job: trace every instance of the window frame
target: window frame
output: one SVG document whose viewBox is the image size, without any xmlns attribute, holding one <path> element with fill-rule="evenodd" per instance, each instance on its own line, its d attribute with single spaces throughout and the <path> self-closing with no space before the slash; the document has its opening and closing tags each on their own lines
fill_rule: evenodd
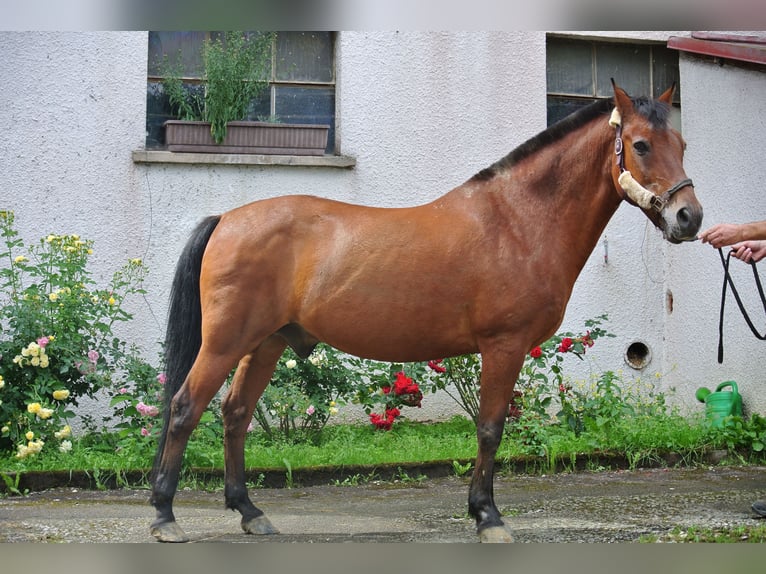
<svg viewBox="0 0 766 574">
<path fill-rule="evenodd" d="M 675 73 L 671 75 L 676 83 L 676 88 L 673 99 L 673 110 L 671 116 L 671 120 L 676 128 L 680 130 L 680 114 L 681 96 L 680 73 L 678 67 L 677 52 L 667 47 L 665 43 L 656 41 L 622 40 L 615 38 L 598 38 L 556 34 L 546 34 L 546 97 L 547 125 L 549 126 L 566 116 L 556 116 L 552 117 L 551 106 L 557 100 L 562 103 L 566 100 L 578 106 L 584 106 L 598 99 L 611 98 L 612 94 L 599 94 L 599 54 L 601 50 L 612 48 L 621 48 L 633 46 L 642 48 L 647 50 L 648 58 L 645 64 L 648 72 L 649 84 L 647 93 L 631 93 L 632 96 L 660 96 L 659 91 L 667 89 L 670 85 L 658 86 L 659 78 L 655 78 L 655 68 L 654 64 L 657 48 L 664 52 L 663 56 L 670 57 Z M 548 73 L 551 66 L 550 44 L 557 42 L 561 44 L 568 43 L 590 47 L 590 93 L 586 94 L 561 90 L 551 89 Z M 615 78 L 619 85 L 619 79 Z"/>
<path fill-rule="evenodd" d="M 281 102 L 287 101 L 284 95 L 280 98 L 279 90 L 287 88 L 320 89 L 328 90 L 333 104 L 323 107 L 327 111 L 331 110 L 329 118 L 330 134 L 326 156 L 340 156 L 340 139 L 337 134 L 338 118 L 337 79 L 337 49 L 338 33 L 333 31 L 323 31 L 313 32 L 283 32 L 283 33 L 318 34 L 329 34 L 329 64 L 326 69 L 329 73 L 328 79 L 297 79 L 281 76 L 278 64 L 280 56 L 279 31 L 272 44 L 270 75 L 266 92 L 269 96 L 263 96 L 263 100 L 268 99 L 268 116 L 279 116 L 278 112 Z M 147 37 L 147 100 L 150 96 L 150 86 L 162 82 L 162 75 L 158 74 L 157 66 L 152 64 L 151 36 Z M 162 140 L 150 134 L 150 109 L 147 103 L 147 134 L 144 152 L 157 152 L 168 151 L 158 143 Z M 186 68 L 182 77 L 183 82 L 192 85 L 198 85 L 204 82 L 202 75 L 191 75 Z M 162 157 L 157 153 L 143 153 L 139 151 L 134 154 L 134 161 L 148 161 L 152 157 Z M 204 31 L 202 39 L 207 40 L 221 32 L 215 31 Z M 343 167 L 347 167 L 348 161 L 328 162 L 333 165 L 340 163 Z M 222 163 L 240 163 L 242 162 L 226 160 Z M 266 164 L 282 163 L 266 160 Z M 296 161 L 297 164 L 307 163 L 302 161 Z M 185 159 L 182 163 L 188 163 Z"/>
</svg>

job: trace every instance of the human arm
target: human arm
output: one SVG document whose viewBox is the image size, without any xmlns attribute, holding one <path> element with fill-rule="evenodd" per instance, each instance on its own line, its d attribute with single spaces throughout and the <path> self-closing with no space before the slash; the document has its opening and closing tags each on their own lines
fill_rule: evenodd
<svg viewBox="0 0 766 574">
<path fill-rule="evenodd" d="M 700 233 L 698 237 L 705 243 L 710 243 L 714 248 L 718 248 L 751 240 L 766 240 L 766 220 L 740 224 L 723 223 L 715 225 Z"/>
</svg>

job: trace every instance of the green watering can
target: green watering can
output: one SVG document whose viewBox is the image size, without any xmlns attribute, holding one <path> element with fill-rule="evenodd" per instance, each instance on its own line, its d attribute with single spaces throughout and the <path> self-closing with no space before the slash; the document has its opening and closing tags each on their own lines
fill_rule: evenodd
<svg viewBox="0 0 766 574">
<path fill-rule="evenodd" d="M 706 415 L 710 421 L 713 427 L 723 427 L 724 419 L 728 416 L 742 416 L 742 399 L 738 391 L 737 385 L 735 381 L 725 381 L 718 385 L 713 393 L 705 387 L 700 387 L 696 392 L 696 397 L 700 402 L 704 402 L 706 406 Z M 731 390 L 721 390 L 727 388 L 729 386 Z"/>
</svg>

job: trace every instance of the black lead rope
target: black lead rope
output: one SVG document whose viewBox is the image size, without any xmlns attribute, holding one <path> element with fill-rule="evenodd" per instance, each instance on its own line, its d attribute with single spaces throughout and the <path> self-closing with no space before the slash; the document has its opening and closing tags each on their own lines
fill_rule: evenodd
<svg viewBox="0 0 766 574">
<path fill-rule="evenodd" d="M 762 335 L 754 325 L 747 312 L 731 277 L 729 273 L 729 265 L 732 254 L 731 250 L 725 258 L 722 249 L 718 249 L 724 270 L 724 279 L 722 287 L 721 303 L 719 323 L 719 332 L 718 363 L 723 363 L 723 334 L 724 314 L 727 286 L 731 289 L 740 310 L 746 322 L 754 336 L 760 340 L 766 340 L 766 333 Z M 766 314 L 766 298 L 756 266 L 755 261 L 750 261 L 753 271 L 756 286 L 764 308 Z"/>
</svg>

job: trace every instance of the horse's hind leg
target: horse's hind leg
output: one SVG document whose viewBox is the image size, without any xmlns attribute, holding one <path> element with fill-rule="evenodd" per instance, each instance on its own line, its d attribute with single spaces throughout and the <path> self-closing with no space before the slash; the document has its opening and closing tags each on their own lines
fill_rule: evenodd
<svg viewBox="0 0 766 574">
<path fill-rule="evenodd" d="M 243 358 L 240 362 L 228 393 L 223 401 L 222 407 L 224 424 L 225 463 L 225 498 L 227 507 L 238 510 L 242 516 L 241 527 L 247 534 L 273 534 L 278 533 L 261 510 L 254 506 L 249 497 L 245 483 L 244 454 L 244 447 L 246 432 L 257 402 L 270 380 L 277 362 L 286 347 L 285 340 L 278 336 L 272 336 L 265 341 L 251 354 Z"/>
<path fill-rule="evenodd" d="M 229 372 L 236 362 L 236 358 L 214 355 L 206 351 L 204 345 L 185 381 L 173 398 L 171 402 L 164 446 L 154 479 L 151 501 L 156 510 L 156 518 L 151 527 L 151 534 L 161 542 L 185 542 L 189 539 L 175 521 L 172 505 L 177 487 L 184 452 L 191 434 L 205 409 L 224 382 Z"/>
</svg>

